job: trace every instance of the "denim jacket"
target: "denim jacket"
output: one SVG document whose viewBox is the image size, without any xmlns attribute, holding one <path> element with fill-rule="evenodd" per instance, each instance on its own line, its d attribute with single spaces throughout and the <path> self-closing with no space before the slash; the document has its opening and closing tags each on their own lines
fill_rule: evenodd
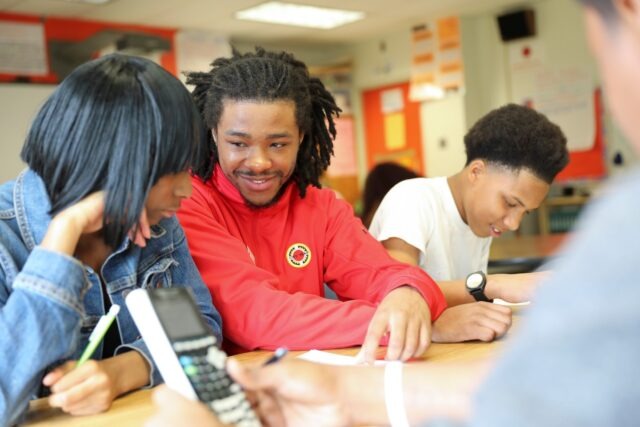
<svg viewBox="0 0 640 427">
<path fill-rule="evenodd" d="M 103 295 L 99 275 L 90 268 L 74 258 L 38 247 L 50 223 L 50 203 L 43 182 L 37 174 L 27 168 L 14 180 L 0 186 L 0 426 L 16 422 L 26 410 L 29 400 L 36 397 L 44 374 L 48 369 L 68 359 L 77 359 L 87 343 L 89 335 L 104 311 Z M 150 387 L 159 382 L 161 378 L 145 345 L 124 303 L 126 295 L 133 289 L 178 286 L 191 286 L 203 317 L 221 343 L 221 319 L 189 253 L 183 231 L 175 217 L 171 217 L 152 227 L 151 238 L 144 249 L 136 246 L 128 239 L 106 259 L 101 270 L 111 302 L 122 306 L 116 320 L 122 343 L 116 350 L 116 354 L 132 350 L 138 351 L 151 366 Z M 102 346 L 95 351 L 94 358 L 101 358 Z"/>
</svg>

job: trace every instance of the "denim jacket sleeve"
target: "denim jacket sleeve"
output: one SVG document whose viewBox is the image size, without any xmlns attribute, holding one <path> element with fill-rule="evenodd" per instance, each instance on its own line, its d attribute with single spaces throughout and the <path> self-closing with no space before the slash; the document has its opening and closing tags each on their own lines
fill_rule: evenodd
<svg viewBox="0 0 640 427">
<path fill-rule="evenodd" d="M 84 310 L 82 302 L 85 293 L 90 285 L 82 265 L 76 259 L 35 246 L 20 271 L 4 245 L 0 247 L 0 355 L 0 425 L 14 424 L 25 413 L 30 399 L 37 393 L 45 369 L 56 361 L 66 358 L 74 351 Z"/>
<path fill-rule="evenodd" d="M 190 287 L 195 298 L 198 307 L 203 318 L 216 338 L 219 346 L 222 341 L 222 321 L 219 313 L 212 304 L 211 296 L 202 279 L 189 252 L 183 230 L 176 222 L 176 227 L 173 231 L 176 242 L 176 249 L 173 253 L 174 259 L 178 261 L 178 265 L 172 271 L 172 282 L 175 286 L 186 287 Z M 162 379 L 156 367 L 152 357 L 146 345 L 141 338 L 135 341 L 121 346 L 117 349 L 116 354 L 133 349 L 137 351 L 144 357 L 151 368 L 149 383 L 146 388 L 152 387 L 162 382 Z"/>
</svg>

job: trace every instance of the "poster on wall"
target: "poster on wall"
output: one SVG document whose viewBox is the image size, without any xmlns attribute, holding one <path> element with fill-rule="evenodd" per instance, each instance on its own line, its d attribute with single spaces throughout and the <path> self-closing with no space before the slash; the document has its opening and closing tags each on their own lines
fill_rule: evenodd
<svg viewBox="0 0 640 427">
<path fill-rule="evenodd" d="M 404 108 L 405 109 L 404 96 L 401 88 L 390 88 L 392 89 L 383 90 L 380 94 L 381 112 L 383 117 L 383 121 L 385 148 L 388 150 L 396 150 L 404 148 L 406 144 Z"/>
<path fill-rule="evenodd" d="M 591 76 L 585 70 L 576 67 L 552 70 L 539 70 L 534 79 L 536 90 L 532 97 L 533 106 L 561 128 L 567 137 L 567 146 L 570 151 L 586 151 L 593 148 L 595 141 L 595 128 L 594 101 Z"/>
<path fill-rule="evenodd" d="M 412 60 L 410 86 L 410 100 L 417 101 L 439 97 L 442 93 L 436 86 L 436 76 L 435 46 L 434 35 L 429 25 L 425 24 L 420 26 L 415 27 L 412 32 Z"/>
<path fill-rule="evenodd" d="M 45 39 L 44 25 L 40 23 L 32 23 L 0 21 L 0 73 L 27 76 L 45 76 L 48 72 Z"/>
<path fill-rule="evenodd" d="M 447 17 L 414 28 L 412 34 L 412 62 L 410 88 L 410 99 L 417 102 L 443 98 L 447 92 L 460 91 L 464 85 L 464 72 L 462 56 L 460 22 L 458 17 Z"/>
<path fill-rule="evenodd" d="M 463 66 L 461 46 L 461 39 L 460 22 L 458 17 L 447 17 L 436 21 L 438 40 L 438 45 L 437 56 L 438 66 L 436 84 L 446 91 L 456 91 L 462 89 L 464 83 Z"/>
<path fill-rule="evenodd" d="M 595 137 L 594 101 L 591 75 L 583 69 L 575 67 L 553 68 L 544 63 L 544 55 L 536 43 L 525 42 L 511 47 L 509 55 L 511 72 L 511 85 L 512 97 L 518 104 L 530 106 L 544 114 L 552 121 L 560 126 L 567 137 L 569 151 L 585 151 L 593 148 Z M 531 53 L 525 57 L 526 51 Z"/>
<path fill-rule="evenodd" d="M 555 67 L 547 63 L 544 48 L 537 38 L 510 43 L 508 52 L 511 81 L 511 89 L 512 97 L 516 103 L 530 106 L 544 114 L 552 121 L 561 127 L 567 138 L 569 151 L 584 151 L 592 149 L 595 141 L 595 130 L 594 103 L 592 77 L 589 72 L 577 67 Z"/>
<path fill-rule="evenodd" d="M 357 176 L 357 164 L 355 148 L 355 140 L 353 119 L 350 117 L 340 117 L 335 120 L 336 132 L 336 138 L 333 145 L 334 151 L 327 173 L 330 177 Z"/>
<path fill-rule="evenodd" d="M 390 114 L 404 111 L 404 104 L 403 93 L 401 88 L 391 88 L 393 89 L 383 90 L 380 95 L 381 106 L 381 110 L 382 114 Z"/>
<path fill-rule="evenodd" d="M 531 38 L 509 43 L 508 56 L 511 96 L 514 102 L 531 107 L 544 114 L 553 122 L 560 126 L 567 138 L 567 144 L 570 154 L 570 164 L 556 177 L 559 181 L 573 179 L 598 178 L 604 176 L 606 172 L 604 161 L 604 138 L 602 126 L 602 109 L 599 91 L 593 87 L 593 76 L 584 68 L 572 66 L 559 67 L 547 61 L 545 49 L 538 39 Z"/>
</svg>

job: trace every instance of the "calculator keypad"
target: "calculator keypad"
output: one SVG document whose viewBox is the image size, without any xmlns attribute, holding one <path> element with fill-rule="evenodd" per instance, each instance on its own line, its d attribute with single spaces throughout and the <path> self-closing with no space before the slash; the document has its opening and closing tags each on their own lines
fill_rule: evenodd
<svg viewBox="0 0 640 427">
<path fill-rule="evenodd" d="M 257 427 L 261 426 L 241 387 L 231 379 L 225 368 L 227 356 L 224 352 L 216 347 L 214 343 L 205 340 L 197 343 L 190 341 L 175 342 L 173 346 L 183 370 L 188 377 L 199 399 L 210 407 L 216 414 L 221 422 L 231 424 L 240 427 Z"/>
</svg>

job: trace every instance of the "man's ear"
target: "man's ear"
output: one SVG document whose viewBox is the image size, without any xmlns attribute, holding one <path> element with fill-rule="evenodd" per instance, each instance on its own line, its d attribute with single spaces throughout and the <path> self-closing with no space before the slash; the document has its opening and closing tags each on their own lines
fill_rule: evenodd
<svg viewBox="0 0 640 427">
<path fill-rule="evenodd" d="M 630 25 L 636 32 L 640 32 L 640 0 L 613 0 L 614 6 L 621 21 L 625 23 Z"/>
<path fill-rule="evenodd" d="M 481 159 L 475 159 L 469 163 L 466 168 L 467 170 L 467 177 L 471 183 L 475 183 L 485 174 L 487 169 L 487 165 L 485 161 Z"/>
</svg>

